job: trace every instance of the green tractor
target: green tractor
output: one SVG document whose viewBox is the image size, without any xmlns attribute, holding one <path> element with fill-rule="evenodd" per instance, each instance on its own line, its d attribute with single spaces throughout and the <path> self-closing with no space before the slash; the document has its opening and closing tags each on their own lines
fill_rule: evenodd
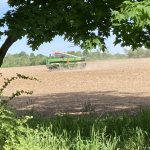
<svg viewBox="0 0 150 150">
<path fill-rule="evenodd" d="M 46 64 L 47 68 L 50 70 L 68 69 L 78 68 L 82 69 L 80 68 L 85 68 L 86 66 L 85 58 L 76 56 L 74 55 L 69 54 L 65 53 L 58 52 L 54 52 L 54 54 L 47 59 Z"/>
</svg>

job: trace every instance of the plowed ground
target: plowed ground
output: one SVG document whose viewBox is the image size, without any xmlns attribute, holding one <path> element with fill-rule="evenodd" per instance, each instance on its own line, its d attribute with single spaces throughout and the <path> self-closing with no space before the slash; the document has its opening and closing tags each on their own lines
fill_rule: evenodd
<svg viewBox="0 0 150 150">
<path fill-rule="evenodd" d="M 88 62 L 86 69 L 82 70 L 70 70 L 50 71 L 44 66 L 25 67 L 11 68 L 6 68 L 0 69 L 0 72 L 3 73 L 3 77 L 9 77 L 14 76 L 18 73 L 29 76 L 35 77 L 42 82 L 21 80 L 13 81 L 3 93 L 4 96 L 9 96 L 13 92 L 17 90 L 21 90 L 34 91 L 33 95 L 29 96 L 21 95 L 23 96 L 14 99 L 11 103 L 20 113 L 26 112 L 31 110 L 36 112 L 37 111 L 44 115 L 52 115 L 58 113 L 65 113 L 80 114 L 84 111 L 88 111 L 92 110 L 98 113 L 122 111 L 128 111 L 133 112 L 138 109 L 144 108 L 150 106 L 150 61 L 149 57 L 144 59 L 138 59 L 116 60 L 102 61 L 92 62 Z M 1 86 L 4 80 L 0 77 L 0 84 Z"/>
</svg>

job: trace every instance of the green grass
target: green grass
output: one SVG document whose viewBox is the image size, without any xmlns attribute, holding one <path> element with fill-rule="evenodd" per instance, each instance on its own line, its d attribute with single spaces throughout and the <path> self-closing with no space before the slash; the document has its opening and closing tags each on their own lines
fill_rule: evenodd
<svg viewBox="0 0 150 150">
<path fill-rule="evenodd" d="M 135 116 L 130 116 L 126 114 L 120 115 L 111 115 L 99 118 L 95 115 L 83 116 L 60 116 L 49 118 L 35 117 L 27 122 L 29 127 L 26 129 L 26 133 L 19 136 L 17 142 L 12 142 L 5 145 L 5 149 L 26 150 L 150 150 L 150 110 L 147 109 Z"/>
</svg>

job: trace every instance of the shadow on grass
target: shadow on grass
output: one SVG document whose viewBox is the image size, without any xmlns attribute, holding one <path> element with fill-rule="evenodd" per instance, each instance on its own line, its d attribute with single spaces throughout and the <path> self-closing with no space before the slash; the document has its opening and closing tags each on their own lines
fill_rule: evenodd
<svg viewBox="0 0 150 150">
<path fill-rule="evenodd" d="M 137 110 L 150 107 L 150 97 L 141 97 L 140 94 L 142 93 L 138 93 L 139 96 L 135 96 L 129 93 L 118 93 L 115 91 L 109 91 L 105 92 L 81 92 L 63 93 L 59 93 L 40 96 L 34 97 L 35 96 L 27 97 L 19 97 L 14 99 L 11 103 L 17 110 L 19 114 L 20 113 L 22 114 L 28 113 L 33 111 L 34 112 L 38 113 L 43 116 L 49 116 L 54 115 L 60 113 L 73 114 L 78 115 L 83 114 L 83 112 L 87 113 L 89 111 L 94 111 L 95 113 L 102 114 L 110 112 L 130 112 L 135 113 L 135 110 Z"/>
</svg>

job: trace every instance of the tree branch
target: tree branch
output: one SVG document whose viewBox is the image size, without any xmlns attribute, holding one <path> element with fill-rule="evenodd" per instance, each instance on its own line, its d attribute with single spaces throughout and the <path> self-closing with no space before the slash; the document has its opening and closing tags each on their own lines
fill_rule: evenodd
<svg viewBox="0 0 150 150">
<path fill-rule="evenodd" d="M 6 54 L 8 50 L 11 46 L 13 43 L 17 41 L 17 38 L 13 36 L 8 36 L 4 43 L 3 44 L 0 49 L 0 67 L 1 67 Z"/>
</svg>

